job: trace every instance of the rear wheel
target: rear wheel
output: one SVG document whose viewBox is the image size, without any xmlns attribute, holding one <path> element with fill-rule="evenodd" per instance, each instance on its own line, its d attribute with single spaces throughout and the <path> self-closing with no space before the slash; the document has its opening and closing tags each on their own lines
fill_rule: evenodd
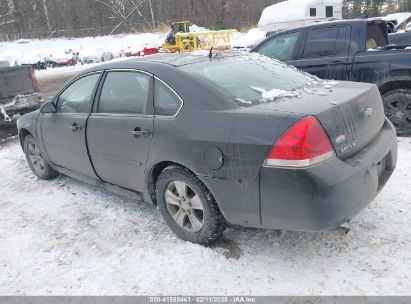
<svg viewBox="0 0 411 304">
<path fill-rule="evenodd" d="M 211 193 L 197 177 L 189 171 L 183 168 L 176 166 L 170 166 L 163 171 L 159 177 L 156 186 L 156 195 L 158 206 L 162 214 L 165 221 L 177 236 L 184 240 L 205 245 L 207 245 L 220 238 L 226 227 L 225 221 Z"/>
<path fill-rule="evenodd" d="M 394 125 L 397 130 L 397 134 L 401 136 L 406 136 L 411 135 L 411 89 L 395 89 L 383 95 L 383 99 L 385 110 L 386 115 Z"/>
<path fill-rule="evenodd" d="M 24 150 L 26 158 L 30 168 L 37 177 L 41 179 L 47 180 L 52 179 L 58 176 L 58 172 L 52 169 L 46 160 L 43 156 L 34 137 L 30 135 L 27 135 L 24 140 Z"/>
</svg>

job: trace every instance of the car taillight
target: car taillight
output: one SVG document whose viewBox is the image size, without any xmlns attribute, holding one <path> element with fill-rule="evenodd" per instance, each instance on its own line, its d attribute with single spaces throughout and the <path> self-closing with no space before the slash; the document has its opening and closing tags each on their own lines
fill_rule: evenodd
<svg viewBox="0 0 411 304">
<path fill-rule="evenodd" d="M 268 154 L 264 164 L 265 167 L 307 167 L 331 159 L 334 155 L 332 146 L 329 139 L 324 130 L 316 118 L 311 115 L 300 120 L 290 127 L 274 144 Z"/>
<path fill-rule="evenodd" d="M 31 77 L 32 81 L 35 91 L 39 92 L 39 83 L 35 75 L 35 69 L 31 68 L 30 69 Z"/>
</svg>

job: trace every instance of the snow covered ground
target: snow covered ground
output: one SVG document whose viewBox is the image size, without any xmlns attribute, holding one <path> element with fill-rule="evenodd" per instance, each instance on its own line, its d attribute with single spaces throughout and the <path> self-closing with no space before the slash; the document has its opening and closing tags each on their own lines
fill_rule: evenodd
<svg viewBox="0 0 411 304">
<path fill-rule="evenodd" d="M 401 137 L 398 167 L 384 190 L 373 203 L 347 225 L 351 230 L 345 235 L 343 229 L 317 233 L 228 229 L 222 241 L 210 249 L 182 241 L 174 236 L 163 222 L 158 210 L 147 203 L 128 200 L 63 176 L 53 181 L 40 181 L 30 171 L 17 142 L 5 143 L 0 149 L 0 295 L 134 295 L 228 295 L 232 294 L 257 295 L 411 295 L 411 178 L 411 139 Z"/>
<path fill-rule="evenodd" d="M 71 58 L 73 53 L 79 52 L 80 58 L 87 55 L 91 56 L 102 57 L 102 52 L 109 52 L 118 60 L 127 60 L 125 57 L 120 58 L 120 54 L 130 51 L 134 52 L 141 51 L 146 47 L 159 47 L 164 43 L 167 33 L 142 33 L 138 34 L 117 35 L 97 37 L 75 38 L 60 38 L 37 40 L 19 40 L 11 42 L 0 42 L 0 61 L 9 61 L 10 65 L 23 64 L 33 64 L 48 58 L 56 59 L 61 58 Z M 244 33 L 237 32 L 232 34 L 232 47 L 237 48 L 246 48 L 255 44 L 265 38 L 266 33 L 256 28 Z M 82 70 L 91 66 L 79 64 L 75 66 L 52 68 L 36 72 L 37 77 L 42 78 L 56 75 L 71 74 L 75 74 Z M 194 25 L 190 29 L 194 32 L 203 32 L 208 29 Z"/>
<path fill-rule="evenodd" d="M 0 61 L 7 60 L 11 63 L 23 64 L 24 63 L 31 64 L 44 60 L 45 57 L 60 58 L 71 57 L 73 52 L 79 52 L 81 57 L 83 52 L 89 55 L 97 55 L 103 51 L 112 53 L 115 57 L 119 57 L 121 51 L 140 51 L 147 47 L 160 47 L 165 38 L 165 33 L 142 33 L 140 34 L 133 34 L 95 37 L 77 38 L 60 38 L 37 40 L 39 39 L 29 40 L 19 40 L 11 42 L 0 42 Z"/>
</svg>

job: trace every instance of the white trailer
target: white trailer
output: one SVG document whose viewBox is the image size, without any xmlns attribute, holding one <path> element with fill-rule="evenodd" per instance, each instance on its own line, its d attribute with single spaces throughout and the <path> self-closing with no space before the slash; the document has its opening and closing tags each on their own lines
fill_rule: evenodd
<svg viewBox="0 0 411 304">
<path fill-rule="evenodd" d="M 311 24 L 317 22 L 329 20 L 342 19 L 342 0 L 288 0 L 275 4 L 264 9 L 258 24 L 260 31 L 273 32 Z"/>
</svg>

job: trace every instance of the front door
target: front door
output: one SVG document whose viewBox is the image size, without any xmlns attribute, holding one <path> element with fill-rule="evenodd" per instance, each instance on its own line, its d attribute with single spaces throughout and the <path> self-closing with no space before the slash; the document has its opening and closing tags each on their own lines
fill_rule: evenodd
<svg viewBox="0 0 411 304">
<path fill-rule="evenodd" d="M 270 39 L 258 48 L 257 52 L 262 55 L 275 59 L 282 61 L 290 65 L 293 65 L 295 56 L 297 55 L 299 42 L 301 34 L 301 31 L 296 31 L 294 32 L 288 33 L 281 35 L 276 36 Z"/>
<path fill-rule="evenodd" d="M 76 80 L 63 91 L 56 99 L 56 113 L 51 113 L 41 114 L 41 134 L 43 143 L 49 160 L 56 165 L 76 172 L 89 177 L 96 178 L 88 156 L 86 144 L 86 124 L 91 109 L 91 105 L 95 89 L 102 73 L 96 73 L 87 75 Z"/>
<path fill-rule="evenodd" d="M 151 141 L 154 121 L 152 113 L 153 103 L 152 85 L 153 81 L 152 76 L 141 72 L 127 71 L 112 71 L 107 73 L 100 95 L 99 101 L 89 119 L 87 130 L 87 140 L 91 160 L 98 176 L 104 181 L 121 187 L 140 192 L 144 189 L 145 165 Z"/>
</svg>

